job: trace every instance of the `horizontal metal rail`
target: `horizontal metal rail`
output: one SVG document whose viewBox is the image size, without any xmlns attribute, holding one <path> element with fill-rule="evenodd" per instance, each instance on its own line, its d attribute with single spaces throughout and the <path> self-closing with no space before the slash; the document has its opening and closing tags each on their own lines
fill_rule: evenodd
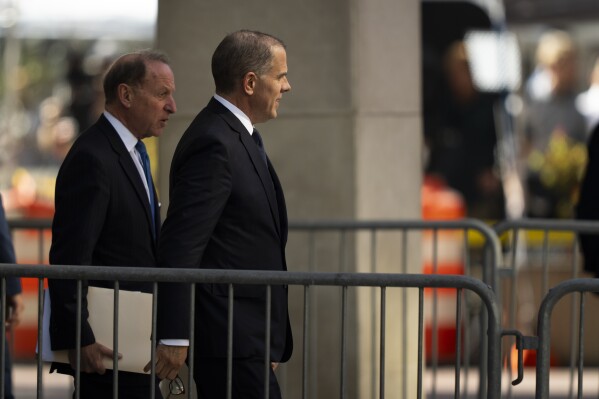
<svg viewBox="0 0 599 399">
<path fill-rule="evenodd" d="M 510 230 L 537 230 L 560 231 L 564 231 L 584 233 L 599 233 L 599 222 L 596 221 L 556 219 L 518 219 L 514 220 L 509 220 L 500 222 L 493 226 L 493 230 L 500 236 L 504 233 Z"/>
<path fill-rule="evenodd" d="M 372 220 L 367 221 L 345 220 L 322 220 L 290 221 L 289 226 L 289 231 L 324 231 L 328 230 L 347 231 L 373 230 L 471 230 L 479 232 L 484 237 L 488 247 L 491 252 L 490 262 L 487 262 L 483 271 L 483 280 L 495 289 L 496 274 L 496 270 L 501 261 L 501 244 L 494 230 L 489 226 L 483 222 L 477 219 L 465 218 L 466 219 L 448 220 L 420 220 L 382 221 Z"/>
</svg>

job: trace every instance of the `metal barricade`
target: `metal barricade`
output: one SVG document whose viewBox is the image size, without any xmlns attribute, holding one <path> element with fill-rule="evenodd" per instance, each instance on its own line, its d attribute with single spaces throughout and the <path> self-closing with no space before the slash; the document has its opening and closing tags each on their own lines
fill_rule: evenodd
<svg viewBox="0 0 599 399">
<path fill-rule="evenodd" d="M 51 242 L 51 229 L 52 219 L 9 219 L 8 224 L 17 258 L 17 263 L 34 264 L 48 264 L 48 255 Z M 36 341 L 38 300 L 37 293 L 37 280 L 24 278 L 22 282 L 22 296 L 25 307 L 20 324 L 10 334 L 10 340 L 11 352 L 14 358 L 21 360 L 33 359 Z"/>
<path fill-rule="evenodd" d="M 577 237 L 577 233 L 599 234 L 599 222 L 568 220 L 523 219 L 502 222 L 493 227 L 504 246 L 505 261 L 498 269 L 498 283 L 496 287 L 496 293 L 501 306 L 503 329 L 522 331 L 521 337 L 540 335 L 549 331 L 534 331 L 537 325 L 536 312 L 544 296 L 554 291 L 550 288 L 563 281 L 578 278 L 581 274 L 580 252 Z M 573 397 L 577 353 L 576 349 L 577 341 L 583 338 L 576 330 L 579 316 L 575 299 L 571 298 L 569 306 L 561 306 L 558 310 L 562 315 L 562 320 L 554 326 L 560 339 L 556 340 L 551 355 L 552 363 L 563 366 L 567 364 L 569 376 L 568 397 Z M 533 339 L 527 343 L 523 341 L 523 349 L 529 349 L 529 358 L 519 352 L 520 362 L 533 366 L 535 361 L 535 343 Z M 506 355 L 508 379 L 511 380 L 516 361 L 512 356 L 518 343 L 513 343 L 514 351 L 508 349 Z M 513 395 L 511 385 L 504 395 L 509 398 Z M 599 359 L 596 353 L 595 363 Z M 506 343 L 505 348 L 511 347 Z"/>
<path fill-rule="evenodd" d="M 567 295 L 578 293 L 579 295 L 578 306 L 575 306 L 578 316 L 578 334 L 576 354 L 578 358 L 576 366 L 577 374 L 577 388 L 576 397 L 583 398 L 584 364 L 585 347 L 583 338 L 585 334 L 585 313 L 586 293 L 593 292 L 599 292 L 599 280 L 595 279 L 573 279 L 561 283 L 551 289 L 545 297 L 539 310 L 537 327 L 538 331 L 538 342 L 536 376 L 536 399 L 546 399 L 550 397 L 550 367 L 551 345 L 551 320 L 552 314 L 558 302 Z M 571 384 L 568 397 L 574 397 L 573 388 Z M 596 340 L 596 336 L 592 336 L 593 340 Z M 595 391 L 595 398 L 597 394 Z"/>
<path fill-rule="evenodd" d="M 377 251 L 378 242 L 385 238 L 385 234 L 398 233 L 392 238 L 400 249 L 401 257 L 391 271 L 399 273 L 408 273 L 408 263 L 415 264 L 411 257 L 413 252 L 428 259 L 433 274 L 442 273 L 443 249 L 457 250 L 463 261 L 463 273 L 468 276 L 475 276 L 491 286 L 495 287 L 497 266 L 501 255 L 500 244 L 495 233 L 487 224 L 475 219 L 454 220 L 348 221 L 292 221 L 289 226 L 290 242 L 301 242 L 301 249 L 308 255 L 299 257 L 311 272 L 324 268 L 328 271 L 356 271 L 357 267 L 351 264 L 360 237 L 366 243 L 367 265 L 361 264 L 358 271 L 377 272 L 379 263 L 384 263 Z M 443 307 L 450 306 L 451 292 L 436 289 L 426 291 L 433 298 L 427 310 L 429 322 L 427 334 L 428 366 L 431 373 L 431 398 L 437 398 L 437 385 L 441 383 L 440 367 L 455 360 L 456 348 L 453 344 L 455 322 L 446 316 Z M 464 332 L 463 361 L 467 370 L 472 363 L 478 362 L 479 376 L 486 375 L 486 363 L 482 349 L 486 344 L 484 334 L 470 333 L 474 328 L 466 328 Z M 440 356 L 440 343 L 446 344 L 447 340 L 452 343 L 451 350 L 446 351 L 450 355 Z M 485 398 L 485 378 L 479 378 L 478 397 Z M 484 313 L 470 316 L 479 318 L 479 330 L 486 322 Z M 408 312 L 405 297 L 400 312 L 404 320 Z M 372 304 L 371 314 L 376 315 L 375 291 L 370 300 Z M 470 372 L 464 375 L 466 389 L 464 393 L 468 395 Z M 442 340 L 438 335 L 442 327 L 450 331 Z M 417 234 L 420 245 L 412 245 L 411 236 Z M 329 250 L 329 257 L 322 260 L 317 255 Z M 419 267 L 417 272 L 421 274 L 425 260 L 418 260 Z M 454 242 L 444 241 L 449 233 L 460 233 L 450 237 Z M 374 384 L 375 378 L 370 378 L 373 383 L 371 397 L 376 395 Z M 407 353 L 407 342 L 403 341 L 403 353 Z M 298 270 L 298 265 L 290 265 L 291 270 Z M 445 318 L 446 325 L 441 325 L 440 317 Z M 371 329 L 376 324 L 371 321 Z M 376 352 L 371 349 L 371 357 Z M 288 252 L 294 254 L 292 247 Z M 405 390 L 402 397 L 407 397 Z"/>
<path fill-rule="evenodd" d="M 35 263 L 44 264 L 47 257 L 50 242 L 45 233 L 49 233 L 52 225 L 52 219 L 8 219 L 9 228 L 12 234 L 13 242 L 18 255 L 21 252 L 27 252 L 26 256 L 33 257 L 24 259 L 23 263 Z M 21 237 L 14 237 L 19 233 L 23 233 L 29 236 Z M 24 241 L 23 246 L 28 248 L 20 248 L 21 241 Z M 37 251 L 32 250 L 36 247 Z"/>
<path fill-rule="evenodd" d="M 487 364 L 485 398 L 495 399 L 500 397 L 501 382 L 500 361 L 500 326 L 499 311 L 494 293 L 490 287 L 479 280 L 465 276 L 452 276 L 409 274 L 369 273 L 320 273 L 178 269 L 100 267 L 78 266 L 4 265 L 0 270 L 1 282 L 4 286 L 6 276 L 26 277 L 39 279 L 39 290 L 41 295 L 43 278 L 116 281 L 114 288 L 118 288 L 118 281 L 153 281 L 155 294 L 158 282 L 175 282 L 225 284 L 229 286 L 229 312 L 233 315 L 233 305 L 234 285 L 242 284 L 263 285 L 267 287 L 265 306 L 268 313 L 270 286 L 285 285 L 303 290 L 304 311 L 301 331 L 294 331 L 297 341 L 299 336 L 303 338 L 302 352 L 296 351 L 294 357 L 302 363 L 301 382 L 285 395 L 290 398 L 311 398 L 307 389 L 310 376 L 307 369 L 310 353 L 310 324 L 312 320 L 310 297 L 315 289 L 322 287 L 335 288 L 341 297 L 341 330 L 330 334 L 338 334 L 341 350 L 339 359 L 330 359 L 330 366 L 338 370 L 338 393 L 341 398 L 353 397 L 348 390 L 348 359 L 351 355 L 347 339 L 350 329 L 348 316 L 351 292 L 362 287 L 372 287 L 380 292 L 380 338 L 379 353 L 380 369 L 378 380 L 380 398 L 384 398 L 388 374 L 385 368 L 391 357 L 396 355 L 388 347 L 395 337 L 386 337 L 386 327 L 396 313 L 387 311 L 390 290 L 418 290 L 418 324 L 412 327 L 418 333 L 418 347 L 416 397 L 423 398 L 423 328 L 424 288 L 453 288 L 457 290 L 458 305 L 456 309 L 456 320 L 460 322 L 463 308 L 467 308 L 468 304 L 461 300 L 466 291 L 478 297 L 486 310 L 488 316 L 485 328 L 488 338 L 486 350 Z M 454 397 L 460 398 L 460 357 L 455 364 Z M 37 390 L 38 398 L 43 398 L 42 359 L 38 358 Z M 154 300 L 152 319 L 153 341 L 151 345 L 155 348 L 156 304 Z M 6 303 L 6 296 L 2 295 L 0 305 L 0 318 Z M 46 344 L 38 330 L 40 352 Z M 192 376 L 194 360 L 191 355 L 189 369 Z M 115 331 L 118 330 L 118 316 L 115 311 Z M 118 303 L 119 295 L 116 289 L 114 302 Z M 43 309 L 43 296 L 40 295 L 40 309 Z M 232 330 L 229 328 L 229 342 L 232 343 Z M 460 344 L 462 338 L 458 335 L 456 345 Z M 265 363 L 265 377 L 269 366 Z M 118 348 L 118 337 L 113 345 Z M 232 349 L 229 345 L 229 363 Z M 192 316 L 194 303 L 192 294 Z M 156 356 L 153 350 L 150 356 Z M 268 332 L 268 321 L 265 327 Z M 0 359 L 3 354 L 0 349 Z"/>
<path fill-rule="evenodd" d="M 385 262 L 376 249 L 387 234 L 397 234 L 397 245 L 400 249 L 401 259 L 389 270 L 394 273 L 408 273 L 408 262 L 414 265 L 413 252 L 417 253 L 418 268 L 416 272 L 420 273 L 422 263 L 419 257 L 423 252 L 429 257 L 432 273 L 442 273 L 444 255 L 443 249 L 459 250 L 462 257 L 464 274 L 477 277 L 494 288 L 497 280 L 496 271 L 500 256 L 500 244 L 493 230 L 481 221 L 470 219 L 436 221 L 318 221 L 290 222 L 290 235 L 288 253 L 289 270 L 315 272 L 322 269 L 331 272 L 352 272 L 357 271 L 378 272 L 378 266 Z M 472 364 L 478 366 L 478 386 L 473 392 L 479 391 L 477 397 L 484 398 L 486 393 L 485 379 L 487 362 L 485 356 L 486 335 L 476 332 L 482 330 L 486 322 L 486 315 L 475 310 L 464 315 L 469 324 L 463 331 L 463 346 L 457 347 L 454 343 L 457 330 L 455 321 L 445 308 L 453 306 L 456 300 L 451 290 L 427 289 L 425 319 L 427 371 L 430 371 L 430 394 L 433 399 L 437 397 L 437 386 L 442 383 L 442 364 L 449 365 L 454 362 L 457 354 L 461 356 L 465 370 L 470 370 Z M 328 345 L 319 333 L 319 323 L 330 323 L 322 313 L 311 325 L 311 334 L 317 342 L 312 346 L 310 372 L 312 376 L 309 391 L 314 396 L 321 382 L 317 377 L 322 360 L 317 358 L 327 355 L 320 349 Z M 372 338 L 369 360 L 373 366 L 377 364 L 376 354 L 378 335 L 376 319 L 378 308 L 376 291 L 372 288 L 368 300 L 371 305 L 369 326 Z M 16 229 L 39 229 L 40 259 L 43 259 L 45 243 L 41 231 L 51 226 L 50 220 L 12 220 L 10 226 Z M 318 312 L 323 313 L 318 303 L 322 302 L 328 307 L 339 307 L 339 298 L 328 299 L 327 295 L 316 292 L 310 297 L 310 305 Z M 368 263 L 357 270 L 354 266 L 359 260 L 355 259 L 356 244 L 360 239 L 366 243 Z M 407 294 L 404 289 L 399 303 L 403 326 L 407 325 L 408 305 Z M 371 367 L 371 397 L 377 395 L 376 367 Z M 446 232 L 458 232 L 458 242 L 448 244 L 444 242 Z M 471 371 L 464 374 L 464 395 L 469 396 Z M 402 339 L 402 353 L 407 357 L 408 345 L 405 333 Z M 446 355 L 442 351 L 448 341 L 451 348 Z M 466 293 L 465 302 L 477 301 Z M 409 397 L 404 385 L 401 397 Z M 412 235 L 416 235 L 416 241 L 422 245 L 413 245 Z M 404 367 L 402 378 L 405 382 L 408 377 Z M 301 303 L 296 305 L 297 313 L 301 312 Z M 322 252 L 328 252 L 329 257 L 322 257 Z M 450 334 L 444 334 L 444 330 L 450 330 Z"/>
</svg>

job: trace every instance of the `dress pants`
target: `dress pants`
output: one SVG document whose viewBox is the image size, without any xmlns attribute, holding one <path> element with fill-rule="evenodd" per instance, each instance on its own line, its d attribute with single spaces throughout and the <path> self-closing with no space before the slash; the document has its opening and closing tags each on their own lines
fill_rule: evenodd
<svg viewBox="0 0 599 399">
<path fill-rule="evenodd" d="M 264 359 L 251 358 L 249 359 L 233 359 L 232 384 L 232 399 L 264 399 Z M 226 398 L 227 386 L 226 380 L 227 376 L 227 358 L 200 358 L 196 361 L 194 377 L 197 388 L 199 399 L 222 399 Z M 281 394 L 277 379 L 272 369 L 269 368 L 269 399 L 281 399 Z"/>
<path fill-rule="evenodd" d="M 108 399 L 113 398 L 113 384 L 112 371 L 107 370 L 106 374 L 102 375 L 85 373 L 80 373 L 80 399 Z M 150 375 L 135 374 L 132 378 L 130 373 L 119 372 L 119 382 L 118 399 L 150 399 Z M 155 399 L 163 399 L 158 385 L 158 381 L 155 381 Z M 75 391 L 73 391 L 73 399 L 75 399 Z"/>
</svg>

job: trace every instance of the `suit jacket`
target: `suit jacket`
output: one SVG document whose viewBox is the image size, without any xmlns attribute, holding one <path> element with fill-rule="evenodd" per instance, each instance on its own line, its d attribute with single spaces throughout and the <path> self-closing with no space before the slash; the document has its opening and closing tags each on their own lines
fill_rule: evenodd
<svg viewBox="0 0 599 399">
<path fill-rule="evenodd" d="M 213 98 L 193 121 L 182 137 L 175 151 L 170 172 L 170 204 L 159 242 L 158 260 L 160 267 L 175 267 L 235 270 L 286 270 L 285 249 L 287 238 L 287 220 L 285 202 L 280 183 L 270 161 L 265 164 L 254 141 L 243 125 L 229 110 Z M 224 284 L 201 284 L 196 286 L 195 321 L 196 357 L 226 357 L 228 285 Z M 234 286 L 234 306 L 233 357 L 263 357 L 265 353 L 265 316 L 266 288 L 262 286 Z M 189 290 L 175 284 L 161 284 L 158 295 L 158 338 L 187 338 L 189 329 Z M 272 286 L 271 332 L 271 361 L 285 361 L 291 356 L 292 340 L 287 309 L 287 287 Z"/>
<path fill-rule="evenodd" d="M 599 125 L 597 125 L 592 132 L 587 146 L 588 154 L 588 161 L 584 177 L 580 188 L 579 201 L 576 206 L 576 218 L 582 220 L 599 220 Z M 580 234 L 579 239 L 584 260 L 584 269 L 589 272 L 599 275 L 599 234 Z"/>
<path fill-rule="evenodd" d="M 88 129 L 76 140 L 61 166 L 56 180 L 55 213 L 52 226 L 52 243 L 50 251 L 50 263 L 58 265 L 76 265 L 150 267 L 156 266 L 156 248 L 152 233 L 151 213 L 148 197 L 140 175 L 130 155 L 118 134 L 106 118 L 102 115 L 97 122 Z M 49 280 L 51 303 L 51 319 L 50 323 L 51 345 L 53 350 L 70 349 L 75 347 L 76 327 L 76 306 L 77 296 L 75 280 Z M 82 303 L 82 346 L 95 342 L 93 332 L 87 322 L 87 303 L 84 295 Z M 151 291 L 152 283 L 120 282 L 120 289 Z M 113 281 L 89 281 L 91 285 L 113 288 Z M 87 292 L 88 281 L 83 281 L 83 294 Z M 159 226 L 159 212 L 156 211 L 155 226 Z"/>
</svg>

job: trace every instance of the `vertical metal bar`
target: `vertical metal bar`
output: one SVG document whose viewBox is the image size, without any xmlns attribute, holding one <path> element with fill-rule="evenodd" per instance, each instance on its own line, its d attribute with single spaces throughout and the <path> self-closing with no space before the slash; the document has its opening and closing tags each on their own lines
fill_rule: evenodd
<svg viewBox="0 0 599 399">
<path fill-rule="evenodd" d="M 424 309 L 424 288 L 419 286 L 418 327 L 418 353 L 417 376 L 417 398 L 420 399 L 422 398 L 422 391 L 423 369 L 423 343 L 424 345 L 423 333 L 424 315 L 423 317 Z"/>
<path fill-rule="evenodd" d="M 45 251 L 44 250 L 44 244 L 43 229 L 39 227 L 38 231 L 39 235 L 38 246 L 38 260 L 40 264 L 42 264 L 44 260 Z"/>
<path fill-rule="evenodd" d="M 232 399 L 232 372 L 233 340 L 234 320 L 233 316 L 234 308 L 234 289 L 233 284 L 229 284 L 229 288 L 228 293 L 229 293 L 228 302 L 228 326 L 227 349 L 227 381 L 226 394 L 227 399 Z"/>
<path fill-rule="evenodd" d="M 464 350 L 464 378 L 463 391 L 467 399 L 468 395 L 468 384 L 469 378 L 470 356 L 470 325 L 468 321 L 468 313 L 465 318 L 467 318 L 466 323 L 464 330 L 464 343 L 465 341 Z M 468 238 L 468 234 L 469 230 L 465 228 L 464 233 L 464 253 L 465 275 L 470 277 L 471 273 L 471 264 L 469 242 Z M 466 305 L 469 303 L 470 293 L 468 290 L 463 293 L 465 300 Z"/>
<path fill-rule="evenodd" d="M 265 339 L 264 380 L 264 392 L 265 394 L 264 399 L 269 399 L 269 391 L 270 361 L 271 321 L 271 285 L 266 285 L 266 296 L 265 317 L 266 321 L 265 326 Z"/>
<path fill-rule="evenodd" d="M 380 369 L 379 386 L 380 398 L 384 399 L 385 395 L 385 359 L 386 319 L 386 287 L 382 286 L 381 289 L 381 306 L 380 313 L 381 311 L 380 326 Z M 406 366 L 404 363 L 404 369 Z"/>
<path fill-rule="evenodd" d="M 576 349 L 577 343 L 574 338 L 576 335 L 576 327 L 580 322 L 580 320 L 576 320 L 578 316 L 576 303 L 577 299 L 575 295 L 570 295 L 571 311 L 571 321 L 569 326 L 570 332 L 570 345 L 569 368 L 569 389 L 568 398 L 572 399 L 574 392 L 574 388 L 576 356 Z"/>
<path fill-rule="evenodd" d="M 75 382 L 75 399 L 80 399 L 80 382 L 81 360 L 81 332 L 82 310 L 82 281 L 77 279 L 77 288 L 76 321 L 76 359 Z"/>
<path fill-rule="evenodd" d="M 407 399 L 408 392 L 407 387 L 408 375 L 407 371 L 408 367 L 407 353 L 408 349 L 407 328 L 408 324 L 407 317 L 407 288 L 402 288 L 402 329 L 403 327 L 402 336 L 402 388 L 402 398 Z M 402 264 L 401 271 L 405 274 L 407 273 L 408 253 L 407 230 L 402 228 Z"/>
<path fill-rule="evenodd" d="M 455 344 L 456 350 L 455 375 L 454 392 L 454 399 L 460 399 L 460 383 L 461 355 L 461 345 L 462 309 L 462 288 L 456 290 L 456 340 Z"/>
<path fill-rule="evenodd" d="M 433 294 L 432 313 L 432 333 L 431 346 L 432 354 L 431 352 L 432 374 L 432 386 L 431 395 L 432 399 L 436 399 L 436 389 L 438 365 L 438 325 L 437 321 L 438 311 L 438 297 L 437 288 L 432 289 Z M 438 272 L 438 228 L 433 228 L 433 273 L 435 276 Z"/>
<path fill-rule="evenodd" d="M 346 346 L 347 348 L 346 341 L 347 313 L 347 293 L 348 287 L 343 285 L 342 290 L 342 310 L 341 341 L 341 359 L 340 382 L 340 398 L 342 399 L 346 398 Z"/>
<path fill-rule="evenodd" d="M 308 245 L 309 267 L 309 271 L 312 272 L 316 271 L 315 240 L 315 232 L 314 230 L 310 230 L 308 239 L 309 241 Z"/>
<path fill-rule="evenodd" d="M 0 399 L 5 399 L 4 391 L 4 387 L 6 383 L 5 379 L 5 375 L 6 361 L 5 363 L 7 345 L 6 347 L 6 322 L 7 318 L 6 309 L 6 305 L 7 301 L 6 296 L 6 277 L 2 277 L 0 283 L 1 294 L 0 303 L 0 318 L 3 322 L 2 321 L 3 326 L 0 332 L 0 387 L 3 387 L 0 391 Z"/>
<path fill-rule="evenodd" d="M 193 385 L 194 365 L 195 332 L 195 306 L 196 284 L 192 283 L 190 286 L 190 312 L 189 316 L 190 324 L 189 337 L 188 360 L 188 373 L 189 395 L 189 399 L 196 399 L 195 391 L 192 389 Z"/>
<path fill-rule="evenodd" d="M 576 344 L 573 338 L 570 341 L 570 380 L 569 397 L 573 397 L 574 383 L 574 376 L 575 352 Z M 578 254 L 577 241 L 578 240 L 574 239 L 573 247 L 572 266 L 572 273 L 571 278 L 573 279 L 577 277 Z M 571 315 L 574 320 L 570 325 L 570 337 L 574 337 L 576 320 L 575 321 L 576 309 L 576 296 L 572 295 L 570 299 L 571 309 Z M 583 316 L 581 312 L 578 321 L 581 326 L 583 322 L 582 318 Z M 579 336 L 579 346 L 583 338 Z M 581 376 L 579 370 L 579 381 Z M 579 387 L 579 396 L 581 391 Z M 579 362 L 580 360 L 580 353 L 579 355 Z"/>
<path fill-rule="evenodd" d="M 376 398 L 376 389 L 377 371 L 375 365 L 377 360 L 376 336 L 376 329 L 377 325 L 376 318 L 376 287 L 370 287 L 371 299 L 371 310 L 370 314 L 371 342 L 370 341 L 371 348 L 370 353 L 371 359 L 371 363 L 373 366 L 370 371 L 371 375 L 371 397 Z M 377 229 L 370 229 L 370 236 L 371 240 L 370 247 L 370 272 L 375 274 L 377 266 Z"/>
<path fill-rule="evenodd" d="M 152 303 L 151 340 L 151 368 L 150 372 L 151 380 L 150 378 L 151 384 L 150 390 L 151 398 L 152 399 L 156 397 L 154 380 L 156 380 L 156 358 L 157 336 L 157 313 L 158 291 L 158 283 L 155 281 L 152 286 Z"/>
<path fill-rule="evenodd" d="M 489 369 L 489 361 L 488 357 L 489 345 L 493 345 L 493 342 L 489 342 L 488 335 L 489 334 L 484 332 L 488 330 L 489 316 L 486 307 L 482 307 L 480 315 L 481 325 L 481 331 L 479 345 L 480 350 L 479 369 L 479 398 L 487 398 L 487 384 Z M 496 327 L 500 329 L 500 326 Z"/>
<path fill-rule="evenodd" d="M 545 295 L 548 290 L 548 261 L 549 239 L 549 230 L 544 228 L 543 232 L 543 236 L 542 259 L 542 270 L 543 274 L 542 283 L 542 288 L 541 295 Z"/>
<path fill-rule="evenodd" d="M 578 241 L 575 237 L 574 240 L 573 246 L 572 267 L 572 273 L 571 278 L 574 279 L 578 277 L 579 252 L 579 248 Z"/>
<path fill-rule="evenodd" d="M 44 283 L 44 278 L 38 278 L 38 323 L 38 332 L 37 330 L 38 338 L 38 355 L 36 360 L 37 366 L 37 387 L 36 391 L 38 399 L 43 399 L 43 378 L 42 376 L 43 372 L 42 355 L 44 347 L 43 334 L 42 328 L 43 324 L 43 317 L 45 302 Z"/>
<path fill-rule="evenodd" d="M 113 398 L 118 399 L 118 386 L 119 382 L 118 363 L 118 349 L 119 313 L 119 281 L 114 281 L 113 313 Z"/>
<path fill-rule="evenodd" d="M 579 321 L 579 327 L 578 342 L 579 340 L 578 355 L 579 359 L 578 366 L 578 398 L 582 399 L 583 395 L 583 382 L 584 350 L 584 325 L 585 293 L 580 291 L 580 298 Z"/>
<path fill-rule="evenodd" d="M 310 329 L 310 313 L 309 315 L 310 307 L 310 286 L 305 284 L 304 289 L 304 311 L 303 342 L 303 350 L 302 385 L 302 399 L 308 399 L 308 373 L 310 361 L 309 352 L 310 354 L 309 347 L 310 339 L 309 335 Z"/>
<path fill-rule="evenodd" d="M 340 245 L 339 249 L 340 253 L 339 257 L 340 263 L 340 270 L 343 272 L 347 272 L 348 270 L 347 253 L 346 255 L 347 249 L 347 245 L 346 241 L 347 235 L 347 230 L 342 230 L 340 234 L 341 234 L 340 239 Z"/>
<path fill-rule="evenodd" d="M 311 397 L 317 396 L 316 395 L 318 384 L 319 365 L 318 358 L 319 354 L 318 349 L 318 342 L 319 336 L 318 329 L 319 325 L 318 320 L 318 305 L 314 309 L 314 313 L 313 318 L 314 322 L 311 326 L 312 330 L 311 339 L 312 337 L 311 354 L 312 364 L 310 368 L 310 387 Z M 317 263 L 315 245 L 315 237 L 316 233 L 314 229 L 311 229 L 309 239 L 309 272 L 315 272 L 317 267 Z M 311 303 L 317 302 L 317 292 L 310 298 Z"/>
<path fill-rule="evenodd" d="M 511 267 L 510 284 L 511 288 L 509 318 L 509 324 L 508 328 L 516 328 L 517 288 L 517 277 L 516 258 L 518 250 L 519 235 L 520 229 L 516 228 L 513 232 L 511 260 Z M 507 352 L 508 366 L 508 381 L 512 381 L 513 377 L 512 371 L 512 353 L 511 346 Z M 511 399 L 513 389 L 511 384 L 508 384 L 507 399 Z"/>
</svg>

